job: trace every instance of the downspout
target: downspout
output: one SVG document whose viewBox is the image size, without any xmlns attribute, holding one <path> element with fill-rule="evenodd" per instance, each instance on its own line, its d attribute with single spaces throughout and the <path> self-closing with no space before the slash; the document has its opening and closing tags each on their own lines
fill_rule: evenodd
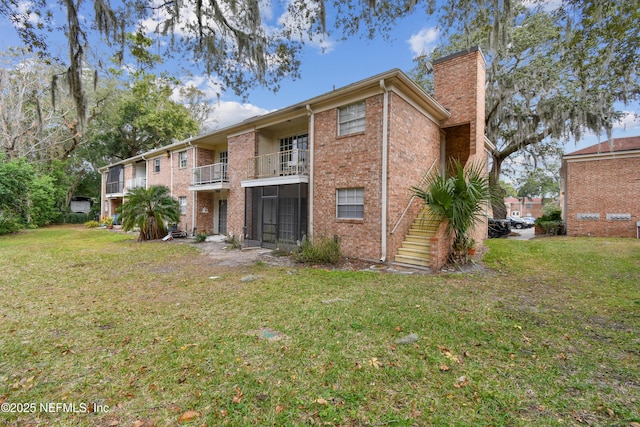
<svg viewBox="0 0 640 427">
<path fill-rule="evenodd" d="M 101 214 L 99 219 L 100 219 L 104 216 L 106 216 L 109 209 L 110 204 L 108 203 L 107 203 L 106 182 L 107 178 L 105 177 L 105 173 L 101 173 L 101 205 L 100 212 Z M 106 174 L 107 172 L 108 174 L 108 168 L 107 170 Z"/>
<path fill-rule="evenodd" d="M 141 158 L 145 163 L 145 191 L 148 187 L 148 179 L 149 181 L 148 175 L 149 167 L 148 163 L 148 159 L 145 158 L 143 154 L 141 157 Z"/>
<path fill-rule="evenodd" d="M 381 184 L 382 189 L 381 206 L 381 256 L 380 261 L 385 263 L 387 256 L 387 197 L 388 185 L 387 181 L 388 169 L 388 116 L 389 112 L 388 108 L 389 98 L 388 90 L 383 79 L 380 79 L 380 86 L 383 91 L 383 105 L 382 152 L 382 161 Z"/>
<path fill-rule="evenodd" d="M 313 234 L 314 204 L 314 144 L 315 137 L 314 124 L 315 115 L 308 103 L 306 107 L 310 118 L 309 123 L 309 171 L 308 205 L 308 238 L 312 238 Z"/>
<path fill-rule="evenodd" d="M 192 227 L 195 228 L 196 214 L 197 197 L 197 193 L 194 189 L 192 192 Z M 193 146 L 191 142 L 192 138 L 189 138 L 187 141 L 188 145 L 192 148 L 192 172 L 195 168 L 197 163 L 196 164 L 197 159 L 196 154 L 196 147 Z M 189 231 L 188 223 L 184 230 L 188 233 Z M 193 173 L 191 175 L 193 178 Z M 196 233 L 191 233 L 194 234 Z"/>
<path fill-rule="evenodd" d="M 173 151 L 170 151 L 169 155 L 170 167 L 170 194 L 172 198 L 173 196 L 173 181 L 174 176 L 173 165 Z"/>
</svg>

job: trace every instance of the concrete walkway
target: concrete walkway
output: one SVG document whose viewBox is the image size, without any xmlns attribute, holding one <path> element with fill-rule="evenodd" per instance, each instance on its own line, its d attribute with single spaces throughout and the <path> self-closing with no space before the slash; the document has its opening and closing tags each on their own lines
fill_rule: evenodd
<svg viewBox="0 0 640 427">
<path fill-rule="evenodd" d="M 529 240 L 535 237 L 535 229 L 536 228 L 532 227 L 531 228 L 523 229 L 518 229 L 512 228 L 512 234 L 518 234 L 518 236 L 511 235 L 507 237 L 508 239 L 515 240 Z"/>
</svg>

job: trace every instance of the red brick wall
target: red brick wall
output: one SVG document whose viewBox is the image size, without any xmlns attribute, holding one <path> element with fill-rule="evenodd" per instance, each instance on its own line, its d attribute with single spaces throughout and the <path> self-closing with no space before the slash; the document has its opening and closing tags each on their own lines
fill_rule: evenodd
<svg viewBox="0 0 640 427">
<path fill-rule="evenodd" d="M 217 159 L 214 150 L 206 149 L 198 147 L 197 149 L 196 162 L 196 167 L 204 166 L 213 164 L 217 163 Z"/>
<path fill-rule="evenodd" d="M 382 144 L 382 119 L 383 99 L 382 94 L 366 99 L 366 123 L 364 132 L 337 137 L 337 108 L 315 114 L 314 167 L 314 184 L 313 188 L 314 212 L 313 238 L 338 236 L 341 240 L 341 249 L 344 255 L 377 261 L 381 255 L 381 178 Z M 340 188 L 364 188 L 364 220 L 340 220 L 336 218 L 336 191 Z"/>
<path fill-rule="evenodd" d="M 470 155 L 478 154 L 483 156 L 484 138 L 485 84 L 485 72 L 486 66 L 483 56 L 479 50 L 472 51 L 455 55 L 434 63 L 434 90 L 435 98 L 451 113 L 451 117 L 444 122 L 444 127 L 456 126 L 465 123 L 470 123 L 470 142 L 469 151 Z"/>
<path fill-rule="evenodd" d="M 446 129 L 446 148 L 447 168 L 449 165 L 449 159 L 459 160 L 462 164 L 466 164 L 470 156 L 471 129 L 469 124 L 464 124 L 462 125 L 450 127 Z"/>
<path fill-rule="evenodd" d="M 520 202 L 522 201 L 504 203 L 507 205 L 507 215 L 515 211 L 520 212 L 521 217 L 527 216 L 531 216 L 535 218 L 540 218 L 543 214 L 543 207 L 542 203 L 538 200 L 534 201 L 526 199 L 525 203 Z"/>
<path fill-rule="evenodd" d="M 163 185 L 169 188 L 171 187 L 170 159 L 164 155 L 163 155 L 147 160 L 147 187 L 155 185 Z M 156 173 L 154 168 L 155 160 L 156 158 L 160 158 L 160 172 Z"/>
<path fill-rule="evenodd" d="M 434 62 L 434 90 L 435 98 L 451 113 L 451 117 L 443 124 L 446 134 L 447 155 L 468 162 L 480 161 L 486 164 L 487 160 L 487 153 L 484 148 L 485 118 L 485 85 L 486 65 L 480 50 L 472 50 L 467 52 L 453 55 Z M 479 247 L 487 236 L 487 223 L 486 219 L 474 227 L 472 234 Z"/>
<path fill-rule="evenodd" d="M 191 203 L 195 202 L 195 221 L 196 233 L 204 233 L 208 235 L 213 234 L 214 230 L 214 214 L 215 210 L 213 193 L 201 191 L 193 195 L 193 191 L 188 199 L 188 207 L 187 212 L 188 218 L 188 222 L 192 221 Z M 195 163 L 194 167 L 204 166 L 216 163 L 214 159 L 216 153 L 212 150 L 199 147 L 195 147 L 195 162 L 192 158 L 193 154 L 190 150 L 189 155 L 189 171 L 192 168 L 191 163 Z M 191 225 L 188 233 L 194 225 Z M 206 208 L 206 212 L 202 211 Z"/>
<path fill-rule="evenodd" d="M 192 214 L 193 204 L 193 192 L 189 191 L 189 186 L 191 182 L 191 173 L 193 166 L 193 152 L 194 148 L 174 151 L 171 155 L 169 173 L 173 174 L 171 193 L 173 197 L 177 200 L 181 197 L 186 197 L 187 203 L 185 213 L 180 215 L 179 228 L 186 231 L 191 232 L 193 225 L 193 218 Z M 186 152 L 187 164 L 185 168 L 180 168 L 179 155 L 180 152 Z"/>
<path fill-rule="evenodd" d="M 577 162 L 566 162 L 566 208 L 567 234 L 575 236 L 586 236 L 636 237 L 636 222 L 640 220 L 640 156 L 630 158 L 619 158 Z M 631 213 L 631 221 L 611 220 L 607 221 L 606 214 L 618 214 L 621 213 Z M 599 220 L 577 220 L 577 213 L 597 213 L 601 216 Z"/>
<path fill-rule="evenodd" d="M 257 152 L 257 144 L 258 140 L 256 132 L 250 132 L 229 138 L 228 143 L 228 171 L 231 188 L 229 192 L 228 203 L 228 233 L 237 236 L 242 236 L 243 232 L 245 208 L 244 190 L 241 186 L 241 181 L 247 178 L 247 159 L 254 157 Z"/>
<path fill-rule="evenodd" d="M 196 199 L 196 209 L 195 213 L 196 219 L 196 233 L 204 233 L 208 235 L 213 234 L 213 230 L 214 222 L 213 224 L 214 206 L 214 192 L 200 192 L 197 192 Z M 202 212 L 203 208 L 206 208 L 206 212 Z M 188 215 L 191 216 L 191 211 L 188 211 Z"/>
<path fill-rule="evenodd" d="M 408 230 L 422 207 L 422 199 L 415 199 L 394 233 L 390 234 L 401 216 L 412 196 L 411 187 L 416 186 L 435 161 L 434 172 L 440 167 L 440 133 L 439 126 L 421 113 L 397 94 L 390 92 L 389 96 L 388 175 L 387 242 L 387 259 L 393 260 Z"/>
<path fill-rule="evenodd" d="M 435 236 L 430 239 L 430 267 L 433 271 L 437 271 L 447 264 L 450 250 L 452 246 L 452 236 L 446 234 L 446 230 L 447 222 L 442 221 Z"/>
</svg>

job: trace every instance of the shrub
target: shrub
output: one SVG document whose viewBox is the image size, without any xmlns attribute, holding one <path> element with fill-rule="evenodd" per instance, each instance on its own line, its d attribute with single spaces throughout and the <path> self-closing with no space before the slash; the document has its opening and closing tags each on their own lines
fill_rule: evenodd
<svg viewBox="0 0 640 427">
<path fill-rule="evenodd" d="M 561 210 L 555 209 L 546 213 L 535 221 L 535 224 L 543 229 L 547 235 L 555 235 L 564 234 L 564 228 L 563 226 Z"/>
<path fill-rule="evenodd" d="M 309 240 L 305 240 L 300 247 L 298 252 L 294 255 L 294 259 L 299 262 L 309 263 L 330 264 L 335 264 L 340 260 L 341 256 L 339 241 L 337 238 L 331 238 L 321 237 L 312 242 Z"/>
<path fill-rule="evenodd" d="M 94 220 L 90 220 L 85 222 L 84 225 L 87 228 L 95 228 L 100 226 L 100 224 L 99 222 Z"/>
<path fill-rule="evenodd" d="M 15 217 L 9 215 L 5 215 L 0 212 L 0 235 L 12 233 L 19 231 L 21 227 L 20 223 L 17 221 Z"/>
<path fill-rule="evenodd" d="M 85 224 L 92 221 L 95 216 L 90 214 L 80 213 L 66 213 L 62 215 L 61 222 L 65 224 Z"/>
<path fill-rule="evenodd" d="M 59 210 L 56 206 L 55 193 L 55 187 L 53 178 L 47 175 L 41 175 L 30 182 L 29 194 L 30 202 L 30 216 L 32 224 L 38 227 L 57 222 L 61 219 L 61 214 Z"/>
<path fill-rule="evenodd" d="M 236 235 L 231 234 L 227 236 L 226 241 L 228 243 L 229 243 L 232 249 L 240 249 L 241 247 L 241 245 L 239 240 Z"/>
<path fill-rule="evenodd" d="M 207 235 L 206 233 L 200 232 L 201 233 L 197 233 L 195 237 L 195 242 L 198 243 L 202 243 L 206 241 Z"/>
</svg>

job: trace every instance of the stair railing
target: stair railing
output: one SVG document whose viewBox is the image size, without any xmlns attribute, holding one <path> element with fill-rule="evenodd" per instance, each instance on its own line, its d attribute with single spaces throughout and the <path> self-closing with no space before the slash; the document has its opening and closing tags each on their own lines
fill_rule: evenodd
<svg viewBox="0 0 640 427">
<path fill-rule="evenodd" d="M 416 196 L 417 195 L 413 194 L 404 210 L 403 211 L 400 217 L 393 228 L 390 234 L 394 234 L 399 225 L 404 217 L 408 211 Z M 420 181 L 417 187 L 420 188 L 426 183 L 431 172 L 434 167 L 438 161 L 436 158 L 427 171 L 423 176 Z"/>
</svg>

